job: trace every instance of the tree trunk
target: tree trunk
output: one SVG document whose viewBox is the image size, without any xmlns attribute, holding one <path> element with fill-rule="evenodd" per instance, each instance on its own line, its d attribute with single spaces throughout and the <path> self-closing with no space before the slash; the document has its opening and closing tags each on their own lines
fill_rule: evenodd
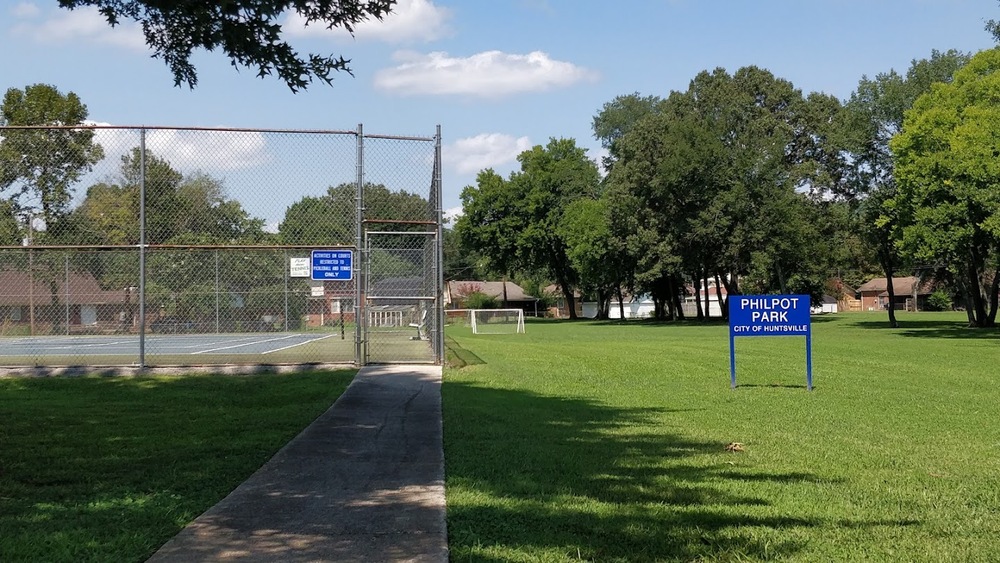
<svg viewBox="0 0 1000 563">
<path fill-rule="evenodd" d="M 878 253 L 881 264 L 886 275 L 887 285 L 887 289 L 889 300 L 888 314 L 889 322 L 891 328 L 898 328 L 898 323 L 895 317 L 894 302 L 895 295 L 894 294 L 893 279 L 894 271 L 892 263 L 892 250 L 886 247 L 887 242 L 883 241 L 883 245 Z"/>
<path fill-rule="evenodd" d="M 968 326 L 975 326 L 974 305 L 972 301 L 971 292 L 967 282 L 965 280 L 965 276 L 956 276 L 956 283 L 958 285 L 965 311 L 967 314 Z"/>
<path fill-rule="evenodd" d="M 701 301 L 701 282 L 698 275 L 696 274 L 692 276 L 693 282 L 695 302 L 696 304 L 696 318 L 700 321 L 705 319 Z"/>
<path fill-rule="evenodd" d="M 616 286 L 616 295 L 618 299 L 619 304 L 620 318 L 625 321 L 625 316 L 623 300 L 623 294 L 622 289 L 620 284 Z"/>
<path fill-rule="evenodd" d="M 1000 291 L 1000 266 L 994 271 L 989 296 L 989 309 L 986 327 L 992 327 L 996 326 L 996 320 L 998 305 L 998 291 Z"/>
<path fill-rule="evenodd" d="M 667 298 L 668 318 L 672 321 L 677 319 L 677 312 L 676 303 L 674 296 L 677 294 L 676 279 L 674 275 L 670 275 L 667 281 Z"/>
<path fill-rule="evenodd" d="M 776 261 L 775 264 L 776 272 L 778 277 L 779 285 L 780 290 L 782 295 L 788 295 L 789 293 L 787 289 L 786 281 L 780 263 L 780 261 Z"/>
<path fill-rule="evenodd" d="M 728 296 L 724 299 L 722 295 L 722 289 L 718 272 L 716 272 L 714 277 L 716 284 L 716 294 L 717 298 L 720 308 L 721 315 L 724 320 L 728 320 Z"/>
<path fill-rule="evenodd" d="M 569 319 L 574 320 L 578 319 L 576 312 L 575 304 L 575 300 L 572 289 L 567 289 L 566 286 L 560 283 L 560 287 L 567 304 L 568 309 Z"/>
<path fill-rule="evenodd" d="M 606 305 L 608 298 L 605 291 L 598 289 L 596 293 L 596 309 L 594 319 L 597 320 L 608 320 L 607 308 Z"/>
<path fill-rule="evenodd" d="M 975 263 L 974 261 L 968 265 L 967 270 L 973 305 L 973 311 L 974 317 L 972 326 L 982 328 L 986 326 L 987 317 L 986 310 L 986 303 L 983 295 L 982 288 Z"/>
<path fill-rule="evenodd" d="M 711 319 L 711 309 L 709 297 L 709 280 L 708 267 L 703 267 L 702 275 L 704 286 L 705 312 L 706 319 Z"/>
<path fill-rule="evenodd" d="M 673 294 L 673 298 L 676 307 L 678 320 L 685 320 L 685 315 L 681 299 L 679 290 Z M 683 279 L 679 277 L 678 281 L 683 285 Z"/>
<path fill-rule="evenodd" d="M 728 301 L 728 295 L 740 295 L 740 292 L 738 284 L 736 275 L 730 272 L 728 276 L 722 277 L 722 282 L 727 291 L 727 303 Z"/>
</svg>

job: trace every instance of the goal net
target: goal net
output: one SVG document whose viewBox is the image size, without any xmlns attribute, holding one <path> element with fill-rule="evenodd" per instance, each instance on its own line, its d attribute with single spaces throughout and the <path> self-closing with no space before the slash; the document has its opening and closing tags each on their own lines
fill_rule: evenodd
<svg viewBox="0 0 1000 563">
<path fill-rule="evenodd" d="M 470 313 L 472 330 L 474 334 L 505 334 L 524 333 L 524 312 L 520 309 L 472 309 Z"/>
</svg>

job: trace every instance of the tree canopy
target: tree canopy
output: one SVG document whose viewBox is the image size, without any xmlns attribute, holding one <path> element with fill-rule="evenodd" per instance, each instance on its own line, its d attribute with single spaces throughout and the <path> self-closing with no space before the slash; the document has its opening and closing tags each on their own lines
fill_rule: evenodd
<svg viewBox="0 0 1000 563">
<path fill-rule="evenodd" d="M 552 139 L 545 147 L 539 145 L 518 155 L 521 170 L 504 179 L 492 170 L 481 171 L 474 186 L 467 186 L 462 192 L 464 214 L 458 220 L 455 228 L 463 244 L 488 258 L 490 269 L 510 275 L 520 272 L 541 272 L 558 284 L 569 306 L 571 318 L 575 318 L 574 291 L 579 281 L 579 274 L 570 259 L 566 231 L 560 228 L 567 209 L 575 200 L 598 197 L 599 176 L 596 164 L 587 158 L 585 149 L 577 147 L 573 139 Z"/>
<path fill-rule="evenodd" d="M 970 323 L 982 327 L 995 325 L 1000 285 L 1000 103 L 1000 48 L 979 52 L 957 72 L 951 82 L 934 84 L 927 93 L 919 97 L 907 113 L 901 131 L 890 142 L 895 158 L 898 192 L 889 203 L 900 215 L 903 247 L 919 260 L 946 265 L 964 289 Z"/>
<path fill-rule="evenodd" d="M 133 20 L 142 26 L 147 45 L 154 51 L 154 57 L 162 59 L 173 74 L 175 86 L 185 84 L 192 88 L 198 83 L 197 72 L 190 59 L 195 49 L 222 50 L 234 66 L 255 69 L 260 77 L 274 74 L 294 92 L 305 89 L 316 79 L 330 85 L 336 72 L 351 72 L 349 60 L 333 55 L 301 54 L 283 39 L 283 30 L 278 21 L 283 14 L 294 12 L 303 18 L 307 25 L 322 25 L 329 29 L 342 28 L 351 33 L 359 23 L 372 18 L 380 20 L 390 12 L 397 0 L 232 0 L 224 2 L 165 2 L 154 0 L 59 0 L 60 7 L 71 9 L 86 6 L 95 6 L 113 27 L 123 20 Z"/>
<path fill-rule="evenodd" d="M 905 112 L 919 96 L 926 93 L 934 83 L 950 81 L 954 73 L 968 61 L 969 55 L 956 51 L 939 52 L 935 50 L 928 59 L 914 60 L 904 76 L 892 69 L 873 78 L 863 76 L 838 119 L 843 149 L 849 157 L 844 161 L 844 188 L 833 193 L 854 205 L 858 211 L 856 230 L 871 247 L 879 265 L 888 281 L 889 302 L 895 301 L 894 288 L 891 282 L 903 262 L 896 244 L 899 217 L 896 209 L 885 204 L 897 194 L 893 155 L 889 145 L 891 138 L 902 129 Z M 890 306 L 887 310 L 890 326 L 897 326 L 894 309 Z"/>
<path fill-rule="evenodd" d="M 7 129 L 0 141 L 0 193 L 12 192 L 9 197 L 14 213 L 42 219 L 51 231 L 68 212 L 72 197 L 72 185 L 103 157 L 103 150 L 94 140 L 93 129 L 53 128 Z M 63 126 L 81 124 L 88 115 L 87 108 L 73 91 L 63 95 L 54 85 L 36 84 L 23 89 L 11 88 L 7 90 L 0 108 L 0 126 Z"/>
</svg>

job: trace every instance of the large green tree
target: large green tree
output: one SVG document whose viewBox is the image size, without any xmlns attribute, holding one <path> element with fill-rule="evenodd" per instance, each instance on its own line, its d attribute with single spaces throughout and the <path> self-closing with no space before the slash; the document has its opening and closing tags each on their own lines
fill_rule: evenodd
<svg viewBox="0 0 1000 563">
<path fill-rule="evenodd" d="M 732 295 L 740 292 L 741 278 L 754 274 L 756 290 L 787 291 L 794 287 L 816 287 L 815 275 L 804 275 L 816 257 L 807 251 L 816 235 L 807 218 L 810 204 L 806 194 L 823 191 L 825 185 L 841 181 L 836 171 L 839 158 L 830 139 L 830 122 L 839 110 L 839 101 L 817 93 L 806 97 L 789 82 L 757 67 L 743 67 L 731 75 L 723 69 L 698 73 L 685 92 L 675 92 L 640 119 L 613 144 L 617 159 L 608 179 L 614 205 L 631 212 L 618 212 L 619 217 L 630 215 L 640 218 L 623 238 L 641 246 L 641 252 L 632 244 L 623 245 L 635 258 L 637 287 L 654 295 L 658 316 L 669 317 L 685 280 L 691 281 L 697 296 L 712 282 Z"/>
<path fill-rule="evenodd" d="M 310 25 L 321 25 L 329 29 L 342 28 L 350 32 L 360 23 L 373 18 L 380 20 L 390 12 L 397 0 L 229 0 L 225 2 L 166 2 L 155 0 L 58 0 L 61 7 L 71 9 L 86 6 L 95 6 L 113 27 L 125 20 L 132 20 L 141 25 L 148 45 L 156 57 L 164 61 L 173 75 L 175 85 L 187 84 L 191 88 L 197 84 L 197 72 L 190 59 L 197 48 L 207 51 L 221 50 L 230 60 L 233 66 L 254 69 L 260 77 L 274 74 L 294 92 L 306 88 L 315 80 L 330 84 L 336 71 L 350 72 L 350 61 L 340 56 L 312 54 L 301 55 L 284 38 L 280 18 L 288 13 L 298 14 Z"/>
<path fill-rule="evenodd" d="M 901 131 L 889 142 L 894 155 L 898 189 L 890 204 L 900 217 L 903 247 L 918 260 L 946 264 L 964 289 L 970 324 L 980 327 L 995 326 L 1000 285 L 1000 48 L 979 52 L 955 74 L 952 82 L 934 84 L 927 93 L 919 97 L 907 113 Z"/>
<path fill-rule="evenodd" d="M 593 118 L 592 127 L 595 136 L 601 143 L 602 147 L 610 154 L 603 159 L 604 168 L 610 171 L 619 154 L 617 144 L 619 140 L 640 122 L 644 118 L 657 112 L 662 102 L 661 98 L 654 96 L 643 96 L 636 92 L 631 94 L 618 96 L 611 101 L 604 104 L 599 113 Z"/>
<path fill-rule="evenodd" d="M 323 196 L 306 196 L 289 206 L 279 227 L 280 238 L 284 244 L 338 245 L 353 245 L 356 239 L 357 195 L 356 183 L 345 183 L 329 188 Z M 428 203 L 425 197 L 402 190 L 394 191 L 382 184 L 365 183 L 363 196 L 365 220 L 408 221 L 422 219 L 428 217 Z M 397 223 L 372 223 L 365 226 L 365 230 L 426 230 L 426 226 Z"/>
<path fill-rule="evenodd" d="M 29 126 L 25 128 L 6 129 L 0 139 L 0 193 L 7 194 L 16 214 L 40 218 L 50 233 L 58 230 L 58 224 L 69 211 L 73 195 L 73 185 L 103 157 L 102 147 L 94 142 L 93 129 L 76 129 L 65 127 L 82 123 L 88 116 L 87 108 L 75 93 L 62 94 L 53 85 L 35 84 L 22 89 L 12 88 L 7 90 L 0 108 L 0 126 Z M 54 126 L 46 128 L 30 128 L 30 126 Z"/>
<path fill-rule="evenodd" d="M 576 318 L 574 291 L 579 282 L 579 275 L 568 256 L 568 245 L 560 228 L 566 210 L 575 200 L 598 197 L 599 177 L 597 166 L 572 139 L 553 139 L 544 147 L 539 145 L 518 155 L 521 168 L 506 180 L 490 169 L 479 173 L 476 186 L 467 186 L 461 194 L 464 213 L 455 226 L 464 245 L 487 258 L 491 269 L 510 275 L 528 272 L 543 275 L 559 284 L 568 305 L 571 318 Z"/>
<path fill-rule="evenodd" d="M 598 305 L 596 319 L 607 319 L 609 315 L 609 305 L 611 297 L 616 296 L 621 297 L 622 279 L 617 257 L 622 251 L 611 229 L 609 209 L 602 200 L 586 198 L 571 202 L 566 208 L 557 230 L 567 245 L 567 256 L 572 267 L 579 274 L 580 286 L 584 293 L 595 296 Z M 621 318 L 624 318 L 623 304 L 619 303 L 621 310 Z"/>
<path fill-rule="evenodd" d="M 897 209 L 884 205 L 896 195 L 896 183 L 893 160 L 889 142 L 902 128 L 905 113 L 919 96 L 929 91 L 933 84 L 950 81 L 955 72 L 968 61 L 970 55 L 954 50 L 944 52 L 932 51 L 930 58 L 913 61 L 906 74 L 902 75 L 893 70 L 879 74 L 873 78 L 862 77 L 837 120 L 841 133 L 840 141 L 848 157 L 845 163 L 845 182 L 832 194 L 855 206 L 858 214 L 856 225 L 861 236 L 871 248 L 888 282 L 887 286 L 890 302 L 894 301 L 893 277 L 902 266 L 902 260 L 895 243 L 899 226 Z M 890 326 L 898 326 L 894 310 L 891 306 L 887 311 Z"/>
<path fill-rule="evenodd" d="M 141 170 L 142 162 L 139 148 L 122 156 L 118 176 L 90 186 L 83 200 L 70 216 L 62 242 L 113 245 L 135 245 L 140 241 L 139 209 L 141 184 L 145 186 L 146 244 L 212 244 L 260 242 L 265 236 L 263 220 L 249 215 L 238 201 L 228 198 L 224 183 L 220 179 L 198 172 L 185 176 L 164 159 L 149 151 L 145 154 L 145 170 Z"/>
</svg>

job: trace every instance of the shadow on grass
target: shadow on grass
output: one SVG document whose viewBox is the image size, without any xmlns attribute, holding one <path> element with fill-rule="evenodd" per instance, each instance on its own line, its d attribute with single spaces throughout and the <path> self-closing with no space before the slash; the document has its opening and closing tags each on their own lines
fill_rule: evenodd
<svg viewBox="0 0 1000 563">
<path fill-rule="evenodd" d="M 464 348 L 456 341 L 453 338 L 445 336 L 445 342 L 446 364 L 450 367 L 458 369 L 471 365 L 479 365 L 487 363 L 474 353 Z"/>
<path fill-rule="evenodd" d="M 743 384 L 737 383 L 737 389 L 742 388 L 760 388 L 783 389 L 787 389 L 804 390 L 808 389 L 808 386 L 804 384 L 780 384 L 776 383 L 766 384 Z M 817 385 L 814 384 L 812 388 L 816 391 Z"/>
<path fill-rule="evenodd" d="M 444 387 L 444 431 L 447 466 L 449 542 L 453 560 L 500 561 L 556 558 L 635 561 L 656 560 L 777 559 L 794 556 L 804 548 L 803 533 L 791 530 L 831 525 L 810 515 L 775 514 L 767 497 L 754 493 L 757 481 L 791 487 L 804 483 L 837 484 L 812 473 L 775 473 L 733 466 L 734 454 L 723 451 L 726 444 L 698 441 L 661 429 L 673 410 L 616 408 L 582 398 L 548 397 L 524 391 L 489 388 L 446 380 Z M 855 521 L 856 528 L 877 524 Z"/>
<path fill-rule="evenodd" d="M 862 321 L 854 322 L 853 325 L 864 329 L 897 331 L 901 336 L 909 337 L 928 338 L 979 339 L 1000 339 L 1000 331 L 996 328 L 980 328 L 970 327 L 966 321 L 935 320 L 907 320 L 898 320 L 898 328 L 890 327 L 888 321 Z"/>
</svg>

